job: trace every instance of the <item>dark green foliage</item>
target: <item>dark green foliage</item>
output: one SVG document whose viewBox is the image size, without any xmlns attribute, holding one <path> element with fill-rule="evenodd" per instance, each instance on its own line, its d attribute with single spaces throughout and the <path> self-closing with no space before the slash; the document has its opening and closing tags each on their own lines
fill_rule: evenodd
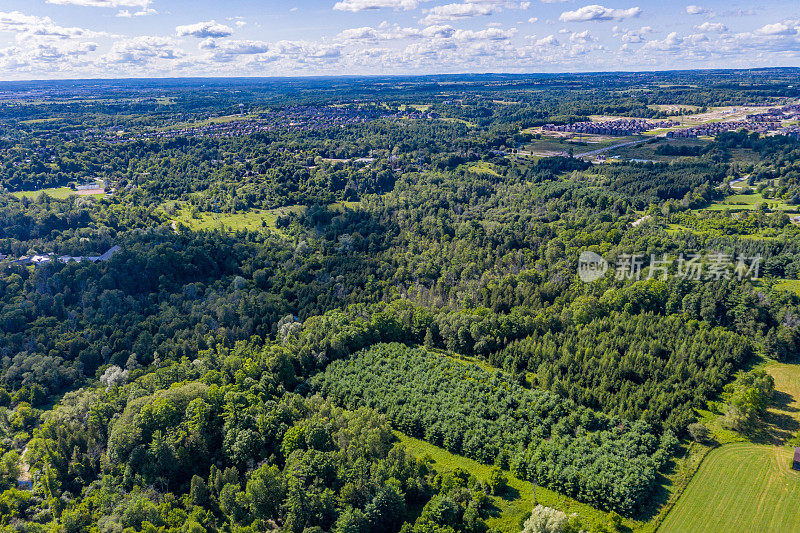
<svg viewBox="0 0 800 533">
<path fill-rule="evenodd" d="M 701 322 L 688 322 L 676 315 L 665 317 L 646 314 L 632 316 L 626 313 L 614 312 L 585 324 L 570 324 L 561 331 L 546 331 L 516 342 L 491 357 L 492 362 L 501 365 L 510 360 L 519 368 L 535 373 L 534 385 L 554 390 L 580 404 L 590 406 L 631 420 L 641 418 L 656 424 L 663 424 L 674 431 L 682 432 L 693 417 L 693 409 L 718 392 L 731 376 L 731 369 L 740 365 L 752 355 L 752 349 L 744 338 L 721 328 L 712 329 Z"/>
<path fill-rule="evenodd" d="M 5 90 L 18 95 L 0 103 L 0 255 L 93 256 L 119 244 L 122 249 L 109 262 L 0 266 L 0 526 L 38 531 L 228 531 L 485 533 L 494 497 L 509 492 L 498 469 L 481 483 L 464 470 L 441 474 L 397 445 L 388 425 L 599 506 L 630 514 L 648 499 L 675 442 L 673 433 L 703 438 L 692 411 L 722 391 L 729 423 L 745 431 L 757 430 L 772 388 L 762 374 L 744 374 L 725 388 L 754 352 L 789 361 L 800 355 L 800 299 L 776 284 L 800 274 L 800 242 L 789 218 L 766 205 L 745 214 L 693 210 L 732 193 L 723 183 L 742 176 L 769 201 L 800 202 L 800 151 L 795 139 L 726 133 L 701 148 L 656 148 L 666 163 L 593 165 L 578 157 L 547 157 L 532 163 L 525 154 L 542 135 L 524 128 L 586 119 L 595 114 L 659 117 L 696 112 L 692 107 L 660 111 L 657 105 L 719 106 L 797 98 L 796 70 L 767 69 L 750 72 L 691 72 L 532 76 L 503 75 L 361 80 L 228 80 L 123 82 L 21 83 Z M 762 254 L 762 282 L 605 279 L 588 286 L 575 276 L 578 256 L 589 248 L 613 262 L 624 254 Z M 244 111 L 276 126 L 268 131 L 217 136 L 176 133 L 187 123 L 211 123 Z M 104 198 L 17 198 L 4 192 L 72 184 L 98 176 L 115 192 Z M 252 217 L 257 231 L 193 231 L 173 222 L 180 214 L 203 218 Z M 294 111 L 319 116 L 337 112 L 362 117 L 363 123 L 291 126 L 271 118 Z M 14 488 L 25 466 L 32 473 L 32 491 Z M 692 231 L 663 231 L 669 223 Z M 409 106 L 430 106 L 422 117 Z M 645 213 L 650 222 L 632 226 Z"/>
<path fill-rule="evenodd" d="M 360 352 L 346 361 L 333 363 L 312 383 L 323 393 L 352 408 L 366 406 L 384 412 L 396 428 L 454 452 L 490 464 L 503 449 L 513 454 L 512 468 L 521 476 L 593 504 L 627 513 L 637 508 L 650 493 L 658 470 L 670 454 L 674 439 L 669 433 L 661 442 L 642 421 L 632 424 L 598 414 L 549 393 L 522 388 L 500 373 L 490 373 L 476 366 L 454 361 L 445 356 L 390 343 Z"/>
</svg>

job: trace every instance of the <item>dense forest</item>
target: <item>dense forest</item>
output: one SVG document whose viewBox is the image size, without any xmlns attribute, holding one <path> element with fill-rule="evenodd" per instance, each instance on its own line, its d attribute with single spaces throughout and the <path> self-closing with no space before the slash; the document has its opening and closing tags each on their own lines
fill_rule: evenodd
<svg viewBox="0 0 800 533">
<path fill-rule="evenodd" d="M 582 145 L 551 140 L 566 153 L 534 155 L 540 125 L 574 122 L 599 114 L 657 118 L 757 100 L 765 106 L 785 104 L 792 95 L 775 85 L 791 73 L 769 70 L 749 74 L 729 72 L 530 77 L 403 78 L 404 90 L 391 89 L 376 80 L 240 81 L 234 99 L 226 82 L 147 82 L 105 86 L 102 100 L 88 97 L 94 85 L 49 83 L 40 98 L 0 104 L 0 512 L 0 527 L 20 531 L 235 531 L 459 533 L 522 530 L 524 521 L 501 522 L 508 474 L 595 509 L 603 522 L 579 514 L 570 518 L 571 531 L 623 531 L 620 520 L 638 520 L 652 510 L 690 440 L 703 433 L 700 411 L 724 403 L 732 427 L 745 430 L 763 413 L 774 384 L 750 368 L 759 357 L 792 362 L 800 352 L 800 297 L 783 287 L 800 276 L 800 228 L 790 220 L 800 202 L 800 145 L 790 136 L 732 132 L 684 145 L 659 136 L 644 144 L 656 160 L 632 157 L 604 164 L 572 152 Z M 579 256 L 587 250 L 600 255 L 614 268 L 638 253 L 645 262 L 637 275 L 609 274 L 587 284 L 578 275 Z M 405 445 L 409 437 L 492 469 L 489 479 L 460 468 L 448 469 Z M 254 131 L 238 125 L 237 112 L 249 120 L 306 113 L 305 126 L 288 125 Z M 714 257 L 759 258 L 759 270 L 743 277 L 712 265 Z M 678 258 L 701 256 L 695 277 L 681 275 Z M 671 258 L 670 267 L 657 271 L 652 258 Z M 682 111 L 663 111 L 660 105 L 689 106 Z M 88 195 L 75 188 L 97 182 Z M 96 258 L 118 245 L 107 261 Z"/>
</svg>

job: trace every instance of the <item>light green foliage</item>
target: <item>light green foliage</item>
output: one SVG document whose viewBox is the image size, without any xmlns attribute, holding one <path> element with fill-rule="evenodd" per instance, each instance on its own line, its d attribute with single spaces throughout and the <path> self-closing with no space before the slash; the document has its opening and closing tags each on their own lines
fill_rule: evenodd
<svg viewBox="0 0 800 533">
<path fill-rule="evenodd" d="M 525 522 L 523 528 L 522 533 L 565 533 L 567 525 L 568 519 L 567 515 L 560 511 L 540 505 L 537 505 L 533 510 L 530 517 Z"/>
<path fill-rule="evenodd" d="M 740 373 L 734 382 L 726 387 L 728 402 L 725 407 L 723 425 L 728 428 L 743 432 L 753 431 L 760 416 L 764 414 L 767 407 L 771 401 L 774 393 L 774 379 L 763 370 L 756 370 L 746 373 Z"/>
</svg>

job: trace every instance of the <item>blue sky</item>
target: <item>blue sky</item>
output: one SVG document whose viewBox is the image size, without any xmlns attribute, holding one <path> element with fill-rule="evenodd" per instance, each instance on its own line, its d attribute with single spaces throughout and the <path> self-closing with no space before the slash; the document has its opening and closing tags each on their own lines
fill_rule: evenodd
<svg viewBox="0 0 800 533">
<path fill-rule="evenodd" d="M 264 76 L 350 74 L 409 74 L 468 72 L 546 72 L 727 67 L 800 66 L 800 1 L 745 2 L 652 0 L 588 2 L 577 0 L 315 0 L 307 1 L 239 0 L 0 0 L 0 80 L 53 78 L 143 76 Z"/>
</svg>

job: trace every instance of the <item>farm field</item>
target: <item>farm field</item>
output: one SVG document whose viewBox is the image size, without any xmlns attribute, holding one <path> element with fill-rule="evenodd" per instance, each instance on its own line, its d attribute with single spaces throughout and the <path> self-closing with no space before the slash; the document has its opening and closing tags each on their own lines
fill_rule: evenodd
<svg viewBox="0 0 800 533">
<path fill-rule="evenodd" d="M 652 104 L 647 107 L 660 111 L 674 111 L 685 110 L 693 112 L 696 112 L 703 108 L 699 106 L 686 104 Z"/>
<path fill-rule="evenodd" d="M 790 470 L 792 448 L 748 443 L 735 443 L 725 445 L 710 452 L 683 494 L 658 531 L 665 533 L 724 533 L 737 531 L 748 532 L 787 532 L 800 530 L 800 516 L 797 512 L 797 496 L 800 492 L 800 474 Z"/>
<path fill-rule="evenodd" d="M 746 441 L 740 434 L 721 428 L 720 417 L 706 411 L 700 412 L 702 422 L 711 429 L 716 439 L 722 446 L 710 452 L 672 510 L 667 516 L 658 532 L 717 532 L 738 531 L 779 532 L 800 530 L 800 518 L 796 512 L 797 496 L 800 492 L 800 473 L 790 470 L 793 449 L 784 443 L 800 430 L 800 365 L 768 361 L 758 364 L 775 379 L 775 397 L 765 416 L 764 440 L 774 444 L 758 444 Z"/>
</svg>

